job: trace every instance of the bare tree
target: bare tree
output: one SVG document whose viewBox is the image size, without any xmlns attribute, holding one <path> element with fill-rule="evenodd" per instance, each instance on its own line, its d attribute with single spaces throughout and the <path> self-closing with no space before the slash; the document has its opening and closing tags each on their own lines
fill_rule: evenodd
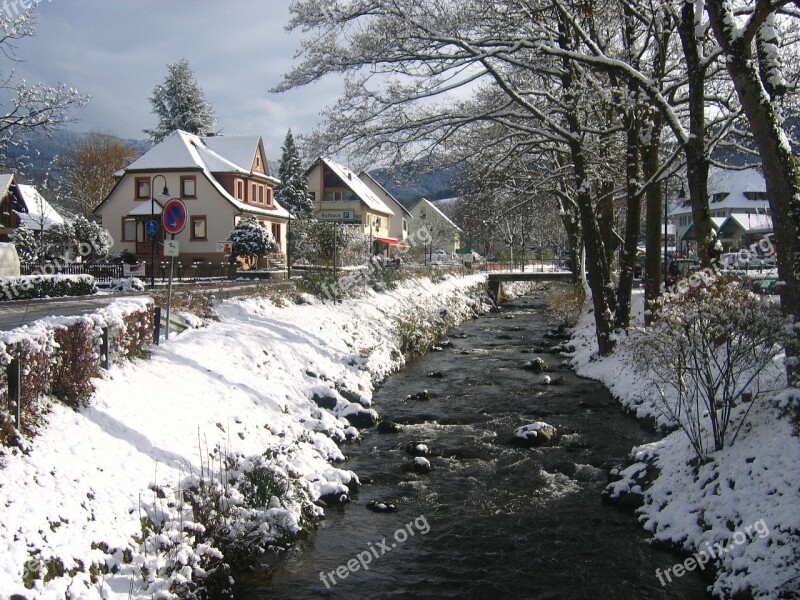
<svg viewBox="0 0 800 600">
<path fill-rule="evenodd" d="M 58 204 L 71 214 L 84 216 L 90 218 L 94 209 L 111 191 L 118 180 L 113 174 L 122 169 L 138 155 L 137 151 L 113 135 L 95 132 L 87 135 L 76 147 L 57 157 L 50 171 L 46 187 L 57 200 Z"/>
<path fill-rule="evenodd" d="M 88 96 L 80 94 L 77 90 L 61 83 L 55 86 L 49 86 L 43 83 L 30 84 L 23 79 L 18 79 L 15 71 L 12 67 L 0 75 L 0 88 L 4 97 L 5 110 L 0 111 L 0 152 L 4 166 L 8 167 L 8 149 L 10 144 L 19 142 L 24 134 L 35 131 L 51 132 L 72 120 L 69 114 L 71 109 L 84 106 L 88 101 Z M 35 5 L 19 14 L 14 11 L 0 11 L 0 51 L 12 64 L 17 61 L 16 42 L 35 35 Z"/>
</svg>

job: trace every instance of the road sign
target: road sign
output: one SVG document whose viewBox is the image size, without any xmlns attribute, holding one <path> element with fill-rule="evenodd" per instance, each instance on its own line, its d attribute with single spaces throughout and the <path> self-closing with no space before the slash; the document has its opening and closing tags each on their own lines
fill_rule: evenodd
<svg viewBox="0 0 800 600">
<path fill-rule="evenodd" d="M 183 230 L 186 224 L 187 216 L 187 211 L 183 202 L 178 199 L 171 199 L 165 204 L 162 214 L 163 223 L 166 232 L 172 234 L 176 234 Z"/>
<path fill-rule="evenodd" d="M 229 254 L 232 252 L 232 242 L 228 241 L 216 242 L 216 248 L 217 252 Z"/>
<path fill-rule="evenodd" d="M 154 219 L 146 221 L 145 229 L 146 233 L 151 236 L 157 233 L 159 228 L 158 221 Z"/>
<path fill-rule="evenodd" d="M 179 256 L 179 242 L 176 240 L 166 240 L 164 243 L 164 256 L 176 257 Z"/>
</svg>

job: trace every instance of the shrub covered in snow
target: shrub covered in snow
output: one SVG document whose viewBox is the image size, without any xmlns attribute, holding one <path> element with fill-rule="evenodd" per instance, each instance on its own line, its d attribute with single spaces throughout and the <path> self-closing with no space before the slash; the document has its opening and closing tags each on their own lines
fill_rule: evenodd
<svg viewBox="0 0 800 600">
<path fill-rule="evenodd" d="M 0 337 L 0 379 L 0 445 L 21 446 L 20 433 L 7 425 L 14 422 L 8 410 L 7 366 L 15 359 L 19 360 L 21 371 L 20 409 L 21 417 L 21 434 L 28 436 L 34 434 L 46 408 L 43 397 L 50 394 L 68 405 L 75 406 L 87 400 L 94 390 L 91 380 L 97 373 L 101 359 L 100 344 L 103 327 L 109 327 L 112 338 L 111 350 L 118 359 L 144 355 L 145 347 L 152 341 L 153 313 L 152 304 L 133 301 L 94 313 L 88 317 L 62 317 L 41 320 L 31 327 L 26 326 L 2 333 Z"/>
<path fill-rule="evenodd" d="M 240 257 L 257 260 L 269 253 L 277 252 L 279 248 L 271 232 L 263 226 L 259 224 L 255 217 L 250 217 L 239 222 L 230 234 L 229 238 L 232 243 L 232 251 L 235 256 Z"/>
<path fill-rule="evenodd" d="M 633 340 L 634 351 L 629 356 L 631 366 L 652 383 L 660 398 L 659 408 L 686 433 L 699 459 L 734 442 L 758 396 L 779 386 L 775 370 L 767 369 L 783 351 L 781 344 L 789 330 L 778 306 L 747 290 L 735 279 L 707 274 L 697 274 L 695 284 L 664 295 L 656 305 L 654 322 Z"/>
<path fill-rule="evenodd" d="M 4 300 L 23 300 L 69 296 L 79 296 L 95 294 L 98 290 L 93 276 L 87 275 L 49 275 L 37 274 L 37 275 L 14 277 L 0 277 L 0 296 Z"/>
</svg>

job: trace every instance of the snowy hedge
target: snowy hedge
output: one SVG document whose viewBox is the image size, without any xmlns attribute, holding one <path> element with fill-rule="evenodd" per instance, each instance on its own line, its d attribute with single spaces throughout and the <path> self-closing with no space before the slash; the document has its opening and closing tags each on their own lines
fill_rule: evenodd
<svg viewBox="0 0 800 600">
<path fill-rule="evenodd" d="M 0 438 L 0 445 L 21 445 L 21 438 L 12 426 L 13 418 L 8 407 L 7 367 L 16 359 L 20 362 L 21 379 L 20 392 L 21 433 L 28 435 L 35 433 L 46 410 L 46 403 L 42 397 L 50 395 L 70 406 L 76 406 L 89 399 L 94 390 L 92 378 L 96 376 L 102 363 L 101 342 L 104 328 L 109 328 L 111 360 L 122 360 L 142 353 L 152 339 L 153 321 L 153 301 L 143 298 L 116 302 L 87 316 L 50 318 L 0 334 Z"/>
<path fill-rule="evenodd" d="M 95 294 L 97 289 L 94 277 L 87 275 L 46 275 L 39 274 L 30 276 L 8 277 L 0 277 L 0 297 L 4 300 L 25 300 L 41 298 L 71 296 L 79 296 Z"/>
</svg>

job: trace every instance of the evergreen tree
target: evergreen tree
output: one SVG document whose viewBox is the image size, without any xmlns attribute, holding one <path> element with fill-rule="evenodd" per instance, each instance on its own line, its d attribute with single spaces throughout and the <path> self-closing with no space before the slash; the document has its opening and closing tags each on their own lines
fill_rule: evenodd
<svg viewBox="0 0 800 600">
<path fill-rule="evenodd" d="M 230 234 L 229 238 L 232 243 L 232 254 L 236 257 L 242 257 L 257 262 L 262 257 L 268 254 L 279 250 L 278 246 L 271 232 L 257 222 L 256 217 L 249 217 L 249 218 L 241 220 Z"/>
<path fill-rule="evenodd" d="M 308 182 L 303 169 L 300 158 L 291 130 L 288 130 L 282 149 L 282 154 L 279 166 L 279 176 L 281 182 L 276 191 L 276 198 L 279 204 L 288 210 L 292 215 L 302 217 L 310 217 L 313 211 L 313 205 L 308 188 Z"/>
<path fill-rule="evenodd" d="M 155 86 L 150 101 L 154 113 L 159 119 L 159 125 L 153 130 L 145 130 L 153 143 L 157 143 L 176 130 L 180 130 L 199 135 L 205 135 L 211 133 L 216 120 L 211 104 L 206 100 L 202 89 L 197 83 L 187 60 L 183 58 L 177 62 L 167 64 L 168 73 L 163 83 Z"/>
</svg>

